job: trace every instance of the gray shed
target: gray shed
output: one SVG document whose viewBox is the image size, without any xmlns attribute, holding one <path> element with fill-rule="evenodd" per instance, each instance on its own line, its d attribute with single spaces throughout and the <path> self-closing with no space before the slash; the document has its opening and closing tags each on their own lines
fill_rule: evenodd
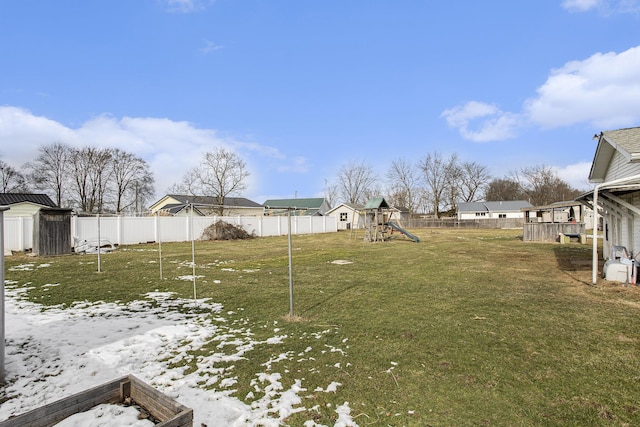
<svg viewBox="0 0 640 427">
<path fill-rule="evenodd" d="M 33 240 L 33 254 L 42 256 L 70 254 L 72 245 L 71 242 L 71 209 L 46 208 L 42 208 L 34 215 Z"/>
</svg>

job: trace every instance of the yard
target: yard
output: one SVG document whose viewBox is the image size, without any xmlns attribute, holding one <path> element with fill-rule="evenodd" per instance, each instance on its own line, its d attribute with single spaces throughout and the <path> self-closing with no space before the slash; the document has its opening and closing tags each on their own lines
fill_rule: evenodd
<svg viewBox="0 0 640 427">
<path fill-rule="evenodd" d="M 91 345 L 91 339 L 75 357 L 91 353 L 120 374 L 133 373 L 195 410 L 195 425 L 292 425 L 427 426 L 640 425 L 640 289 L 603 281 L 591 287 L 590 245 L 521 242 L 522 230 L 411 229 L 421 239 L 421 244 L 399 238 L 383 243 L 367 243 L 347 232 L 293 237 L 294 318 L 289 318 L 289 291 L 287 237 L 269 237 L 243 241 L 195 242 L 197 301 L 190 301 L 194 295 L 190 243 L 162 245 L 162 281 L 157 244 L 127 246 L 102 256 L 99 273 L 95 254 L 42 258 L 15 256 L 5 258 L 7 294 L 34 312 L 60 315 L 81 309 L 87 319 L 86 335 L 102 327 L 123 343 L 117 354 L 140 358 L 137 363 L 108 364 L 104 343 Z M 11 371 L 21 360 L 19 349 L 33 339 L 7 327 L 7 385 L 0 398 L 3 408 L 22 398 L 15 408 L 26 409 L 44 402 L 29 402 L 29 391 L 72 371 L 77 378 L 92 377 L 81 358 L 76 366 L 56 366 L 49 379 L 36 364 L 47 365 L 43 356 L 25 375 Z M 167 325 L 187 327 L 155 352 L 134 355 L 130 348 L 143 333 L 134 329 L 155 314 Z M 230 401 L 224 421 L 202 402 L 203 393 L 218 405 Z M 131 337 L 121 327 L 106 326 L 132 312 Z M 71 394 L 64 386 L 48 400 Z M 0 407 L 0 420 L 9 416 Z M 96 384 L 104 378 L 94 373 Z"/>
</svg>

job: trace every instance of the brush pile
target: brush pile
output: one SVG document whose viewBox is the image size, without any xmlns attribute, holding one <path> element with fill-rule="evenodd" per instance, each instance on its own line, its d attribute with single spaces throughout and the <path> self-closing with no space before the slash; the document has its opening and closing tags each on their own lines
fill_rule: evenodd
<svg viewBox="0 0 640 427">
<path fill-rule="evenodd" d="M 240 226 L 234 225 L 221 220 L 218 221 L 206 228 L 201 236 L 201 240 L 231 240 L 250 239 L 256 237 L 254 233 L 249 233 Z"/>
</svg>

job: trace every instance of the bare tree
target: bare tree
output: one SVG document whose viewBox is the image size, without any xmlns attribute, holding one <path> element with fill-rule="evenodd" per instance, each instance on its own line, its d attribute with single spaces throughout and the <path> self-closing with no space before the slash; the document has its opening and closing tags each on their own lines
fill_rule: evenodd
<svg viewBox="0 0 640 427">
<path fill-rule="evenodd" d="M 372 195 L 376 182 L 376 176 L 372 167 L 363 162 L 358 163 L 354 162 L 350 162 L 341 168 L 338 175 L 338 191 L 342 200 L 347 203 L 361 204 L 365 203 L 368 197 Z"/>
<path fill-rule="evenodd" d="M 403 159 L 397 159 L 392 161 L 391 166 L 387 173 L 387 177 L 390 188 L 389 194 L 391 203 L 397 206 L 406 207 L 412 213 L 416 212 L 419 203 L 420 187 L 420 181 L 419 172 L 410 161 Z"/>
<path fill-rule="evenodd" d="M 458 172 L 458 159 L 456 154 L 452 154 L 448 159 L 444 159 L 439 152 L 435 152 L 428 155 L 420 161 L 419 166 L 423 174 L 423 178 L 426 189 L 431 198 L 434 216 L 438 218 L 443 204 L 446 198 L 446 191 L 456 190 L 453 186 Z M 449 198 L 455 197 L 451 195 Z"/>
<path fill-rule="evenodd" d="M 62 207 L 65 189 L 65 184 L 67 176 L 67 166 L 71 150 L 70 147 L 60 142 L 56 142 L 49 145 L 39 147 L 37 157 L 33 161 L 26 164 L 26 167 L 29 171 L 29 178 L 36 189 L 45 193 L 53 195 L 57 206 Z"/>
<path fill-rule="evenodd" d="M 119 213 L 126 209 L 133 208 L 134 212 L 139 212 L 143 202 L 153 195 L 153 177 L 148 165 L 143 159 L 139 158 L 132 154 L 115 148 L 111 153 L 111 163 L 113 183 L 115 195 L 115 212 Z"/>
<path fill-rule="evenodd" d="M 168 193 L 173 194 L 178 194 L 185 195 L 196 196 L 202 193 L 201 189 L 199 187 L 198 173 L 198 169 L 199 168 L 195 167 L 188 170 L 183 176 L 180 182 L 174 184 L 167 189 Z"/>
<path fill-rule="evenodd" d="M 475 162 L 462 162 L 460 165 L 459 188 L 459 196 L 461 201 L 466 202 L 474 202 L 482 199 L 491 177 L 488 171 L 487 167 L 481 165 Z"/>
<path fill-rule="evenodd" d="M 244 161 L 235 153 L 229 150 L 222 148 L 217 148 L 212 151 L 205 153 L 204 157 L 199 168 L 192 169 L 187 173 L 183 179 L 183 183 L 189 183 L 191 192 L 195 189 L 202 191 L 204 196 L 213 196 L 216 200 L 216 209 L 220 215 L 224 215 L 224 201 L 227 196 L 240 193 L 247 188 L 245 180 L 250 174 Z"/>
<path fill-rule="evenodd" d="M 0 192 L 5 193 L 20 193 L 28 191 L 28 187 L 27 182 L 23 174 L 8 164 L 1 160 L 0 161 L 0 186 L 1 184 Z"/>
<path fill-rule="evenodd" d="M 504 178 L 500 179 L 494 179 L 488 184 L 485 196 L 485 201 L 499 201 L 522 200 L 526 200 L 529 198 L 523 192 L 519 183 L 511 179 Z"/>
<path fill-rule="evenodd" d="M 518 183 L 522 191 L 527 197 L 530 203 L 536 206 L 545 205 L 555 202 L 568 200 L 577 197 L 580 192 L 570 187 L 570 185 L 558 177 L 557 173 L 550 166 L 538 165 L 539 166 L 526 167 L 512 173 L 512 179 Z"/>
<path fill-rule="evenodd" d="M 68 166 L 70 178 L 73 184 L 71 187 L 71 198 L 77 208 L 84 212 L 103 212 L 107 195 L 108 183 L 112 173 L 110 166 L 111 156 L 110 150 L 90 147 L 86 147 L 81 149 L 73 149 L 70 154 Z"/>
</svg>

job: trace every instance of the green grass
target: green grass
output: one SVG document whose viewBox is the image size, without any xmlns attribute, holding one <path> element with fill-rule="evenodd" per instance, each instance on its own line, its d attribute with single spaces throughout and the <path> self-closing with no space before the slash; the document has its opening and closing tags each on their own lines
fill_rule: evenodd
<svg viewBox="0 0 640 427">
<path fill-rule="evenodd" d="M 286 319 L 289 311 L 287 238 L 279 237 L 227 242 L 196 242 L 197 286 L 198 296 L 223 304 L 230 320 L 248 325 L 257 340 L 273 336 L 274 327 L 289 338 L 281 345 L 257 347 L 248 359 L 234 363 L 233 370 L 238 379 L 235 396 L 244 400 L 264 363 L 280 354 L 303 355 L 307 346 L 324 346 L 328 351 L 309 357 L 293 357 L 277 363 L 285 388 L 304 377 L 304 407 L 319 409 L 293 415 L 286 421 L 296 426 L 313 417 L 320 424 L 333 425 L 336 406 L 349 402 L 353 419 L 361 425 L 454 426 L 626 426 L 640 425 L 640 293 L 638 288 L 603 282 L 591 287 L 590 245 L 523 243 L 520 230 L 426 230 L 411 230 L 421 238 L 421 243 L 398 239 L 382 243 L 368 243 L 347 233 L 293 237 L 295 319 Z M 185 298 L 193 297 L 193 282 L 174 279 L 191 273 L 191 243 L 163 245 L 163 277 L 160 281 L 157 245 L 130 246 L 101 257 L 101 270 L 98 274 L 95 254 L 49 258 L 7 257 L 7 280 L 33 285 L 26 297 L 43 305 L 69 305 L 77 300 L 130 302 L 151 291 L 172 291 Z M 29 262 L 50 263 L 51 267 L 14 272 L 11 267 Z M 334 381 L 341 383 L 337 393 L 317 393 L 313 390 Z M 45 283 L 61 283 L 65 286 L 42 288 Z M 335 265 L 333 260 L 349 260 L 353 264 Z"/>
</svg>

